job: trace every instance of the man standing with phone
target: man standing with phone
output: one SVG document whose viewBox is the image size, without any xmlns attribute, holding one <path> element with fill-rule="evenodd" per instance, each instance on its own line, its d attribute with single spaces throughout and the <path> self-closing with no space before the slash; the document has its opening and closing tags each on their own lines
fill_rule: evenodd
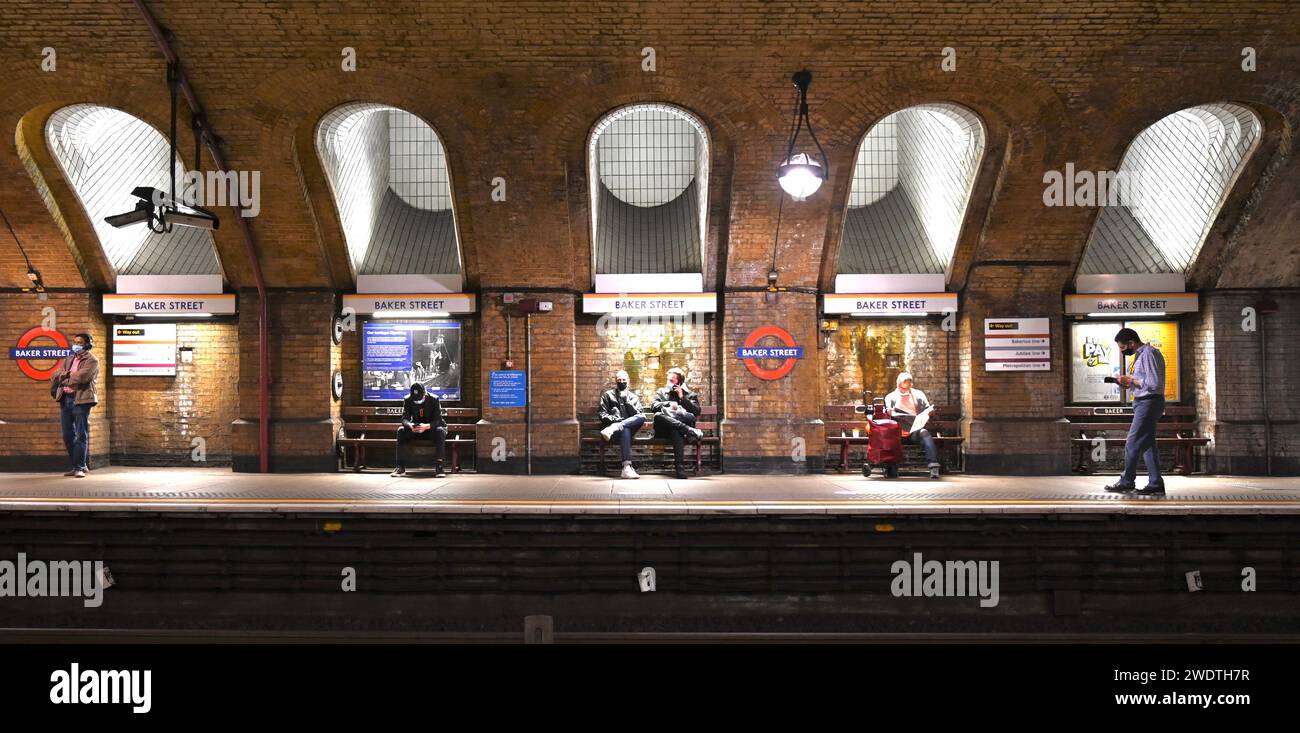
<svg viewBox="0 0 1300 733">
<path fill-rule="evenodd" d="M 427 394 L 424 384 L 417 381 L 411 386 L 409 396 L 404 399 L 402 425 L 397 432 L 397 446 L 396 467 L 390 475 L 394 477 L 405 476 L 410 442 L 416 440 L 433 440 L 436 448 L 436 477 L 441 478 L 446 476 L 443 466 L 443 461 L 447 428 L 438 396 Z"/>
<path fill-rule="evenodd" d="M 1132 397 L 1133 419 L 1126 439 L 1124 468 L 1119 481 L 1104 488 L 1108 491 L 1122 493 L 1131 492 L 1146 495 L 1165 495 L 1165 489 L 1160 472 L 1157 439 L 1157 424 L 1165 409 L 1165 363 L 1162 353 L 1152 345 L 1143 343 L 1136 331 L 1130 328 L 1123 328 L 1114 337 L 1122 355 L 1134 357 L 1131 374 L 1121 374 L 1115 378 L 1116 382 L 1130 391 Z M 1135 481 L 1139 459 L 1145 459 L 1148 475 L 1148 485 L 1137 491 Z"/>
<path fill-rule="evenodd" d="M 71 463 L 71 469 L 64 475 L 83 479 L 89 470 L 88 462 L 90 446 L 89 417 L 91 410 L 97 403 L 96 385 L 99 372 L 99 362 L 91 352 L 93 340 L 89 333 L 79 333 L 72 339 L 71 352 L 53 378 L 52 393 L 60 402 L 62 435 Z"/>
</svg>

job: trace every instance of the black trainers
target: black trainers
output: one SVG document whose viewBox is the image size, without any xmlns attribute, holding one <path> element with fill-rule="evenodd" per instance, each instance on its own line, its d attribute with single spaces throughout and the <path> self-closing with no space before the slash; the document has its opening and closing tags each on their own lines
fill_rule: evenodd
<svg viewBox="0 0 1300 733">
<path fill-rule="evenodd" d="M 437 464 L 435 472 L 435 478 L 443 478 L 447 476 L 446 472 L 441 464 Z"/>
<path fill-rule="evenodd" d="M 1136 491 L 1137 494 L 1144 495 L 1164 496 L 1166 493 L 1163 482 L 1158 484 L 1148 484 L 1143 489 Z"/>
<path fill-rule="evenodd" d="M 390 477 L 399 477 L 404 476 L 406 472 L 403 467 L 397 467 L 390 473 Z"/>
<path fill-rule="evenodd" d="M 1136 486 L 1133 484 L 1125 484 L 1117 481 L 1115 484 L 1105 486 L 1104 489 L 1107 491 L 1117 493 L 1127 493 L 1136 491 Z"/>
</svg>

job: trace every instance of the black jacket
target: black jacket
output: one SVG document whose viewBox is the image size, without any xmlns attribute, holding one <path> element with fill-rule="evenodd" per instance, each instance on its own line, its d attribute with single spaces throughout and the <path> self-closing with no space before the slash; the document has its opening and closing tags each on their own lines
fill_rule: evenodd
<svg viewBox="0 0 1300 733">
<path fill-rule="evenodd" d="M 698 394 L 685 385 L 680 385 L 684 396 L 679 399 L 674 388 L 664 387 L 657 390 L 652 407 L 655 413 L 662 412 L 667 405 L 676 403 L 697 417 L 702 413 Z"/>
<path fill-rule="evenodd" d="M 427 393 L 422 403 L 417 403 L 408 395 L 404 401 L 402 423 L 406 428 L 411 428 L 416 424 L 428 424 L 434 427 L 446 425 L 439 398 L 431 393 Z"/>
<path fill-rule="evenodd" d="M 598 408 L 600 419 L 605 426 L 642 413 L 643 408 L 637 394 L 629 388 L 621 392 L 611 389 L 603 393 L 600 399 Z"/>
</svg>

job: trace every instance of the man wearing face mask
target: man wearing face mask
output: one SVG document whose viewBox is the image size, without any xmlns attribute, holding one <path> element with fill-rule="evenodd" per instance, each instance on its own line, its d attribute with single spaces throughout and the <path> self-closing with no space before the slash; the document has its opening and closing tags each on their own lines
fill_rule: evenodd
<svg viewBox="0 0 1300 733">
<path fill-rule="evenodd" d="M 1134 356 L 1132 373 L 1119 375 L 1114 381 L 1129 390 L 1132 398 L 1133 418 L 1126 440 L 1124 469 L 1118 481 L 1104 488 L 1108 491 L 1123 493 L 1130 492 L 1147 495 L 1165 495 L 1165 490 L 1160 471 L 1157 444 L 1157 424 L 1165 409 L 1165 363 L 1162 353 L 1152 345 L 1143 343 L 1136 331 L 1130 328 L 1123 328 L 1116 334 L 1115 341 L 1124 356 Z M 1148 475 L 1148 485 L 1137 491 L 1135 481 L 1139 459 L 1145 459 Z"/>
<path fill-rule="evenodd" d="M 677 479 L 687 479 L 683 464 L 684 445 L 686 441 L 694 442 L 703 436 L 703 432 L 694 426 L 701 409 L 698 395 L 685 386 L 685 371 L 675 367 L 668 371 L 668 385 L 657 390 L 652 407 L 654 411 L 654 437 L 667 438 L 673 442 L 675 474 Z"/>
<path fill-rule="evenodd" d="M 98 360 L 90 351 L 93 346 L 93 340 L 89 333 L 81 333 L 74 336 L 70 354 L 54 377 L 51 390 L 60 403 L 62 435 L 71 463 L 71 469 L 63 475 L 84 478 L 87 474 L 90 443 L 89 426 L 90 411 L 97 403 L 96 387 L 99 370 Z"/>
<path fill-rule="evenodd" d="M 447 428 L 438 396 L 427 394 L 423 383 L 417 382 L 411 386 L 409 396 L 404 400 L 402 426 L 397 433 L 397 448 L 396 467 L 390 475 L 396 477 L 405 475 L 410 443 L 415 440 L 433 440 L 436 448 L 436 477 L 441 478 L 446 476 L 443 466 L 443 461 Z"/>
<path fill-rule="evenodd" d="M 642 405 L 636 393 L 629 389 L 629 375 L 625 370 L 619 370 L 615 376 L 615 386 L 601 395 L 598 410 L 603 428 L 601 433 L 606 441 L 611 441 L 616 433 L 621 437 L 622 479 L 638 479 L 639 476 L 632 466 L 632 437 L 647 422 L 642 412 Z"/>
</svg>

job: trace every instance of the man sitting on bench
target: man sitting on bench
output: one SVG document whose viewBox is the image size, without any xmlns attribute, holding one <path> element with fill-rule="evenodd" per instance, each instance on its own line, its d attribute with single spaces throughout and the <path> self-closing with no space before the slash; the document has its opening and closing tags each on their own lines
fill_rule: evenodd
<svg viewBox="0 0 1300 733">
<path fill-rule="evenodd" d="M 610 441 L 617 432 L 621 437 L 622 479 L 638 479 L 639 476 L 632 467 L 632 437 L 646 422 L 638 395 L 629 389 L 629 375 L 625 370 L 619 370 L 615 376 L 615 387 L 603 393 L 599 402 L 598 412 L 603 428 L 600 432 L 606 441 Z"/>
<path fill-rule="evenodd" d="M 441 478 L 446 476 L 443 466 L 446 438 L 448 431 L 438 396 L 426 394 L 425 386 L 417 381 L 411 386 L 409 396 L 404 399 L 402 425 L 397 432 L 396 467 L 390 475 L 396 477 L 405 476 L 409 444 L 415 440 L 433 440 L 436 448 L 436 477 Z"/>
<path fill-rule="evenodd" d="M 901 429 L 909 432 L 909 439 L 923 447 L 928 463 L 930 478 L 939 479 L 940 469 L 937 446 L 931 434 L 924 426 L 930 416 L 926 411 L 933 408 L 921 390 L 913 388 L 913 378 L 909 372 L 903 371 L 897 376 L 896 389 L 885 397 L 885 406 L 891 417 L 900 424 Z M 925 420 L 917 420 L 925 412 Z M 919 423 L 919 429 L 912 428 Z"/>
<path fill-rule="evenodd" d="M 669 384 L 657 390 L 652 407 L 654 411 L 654 438 L 668 438 L 673 442 L 675 474 L 677 479 L 687 479 L 683 466 L 684 443 L 688 440 L 694 442 L 703 436 L 703 432 L 694 427 L 701 408 L 697 393 L 690 390 L 685 386 L 685 373 L 682 369 L 674 367 L 668 371 Z"/>
</svg>

